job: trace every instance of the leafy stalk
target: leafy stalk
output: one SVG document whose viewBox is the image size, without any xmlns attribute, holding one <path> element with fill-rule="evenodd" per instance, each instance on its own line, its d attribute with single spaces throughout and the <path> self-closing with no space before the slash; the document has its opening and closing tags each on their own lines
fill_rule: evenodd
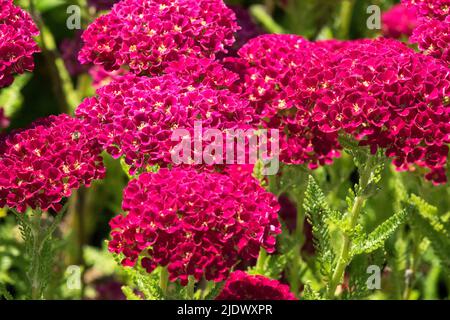
<svg viewBox="0 0 450 320">
<path fill-rule="evenodd" d="M 23 239 L 25 243 L 27 253 L 30 258 L 30 262 L 29 269 L 27 273 L 30 285 L 30 295 L 32 299 L 37 300 L 43 299 L 45 290 L 49 282 L 55 254 L 55 248 L 52 237 L 62 219 L 66 206 L 56 215 L 51 224 L 45 222 L 40 211 L 31 212 L 30 216 L 13 211 L 18 219 Z"/>
<path fill-rule="evenodd" d="M 375 155 L 370 155 L 367 150 L 360 148 L 354 140 L 347 140 L 343 137 L 341 143 L 347 150 L 351 154 L 358 169 L 359 175 L 359 182 L 355 187 L 354 197 L 351 208 L 345 217 L 343 235 L 343 241 L 333 274 L 328 287 L 328 298 L 334 298 L 337 286 L 341 283 L 344 276 L 345 270 L 350 263 L 352 258 L 351 253 L 354 238 L 354 234 L 357 233 L 358 220 L 360 216 L 366 200 L 376 192 L 377 184 L 381 178 L 381 172 L 384 166 L 384 159 L 380 151 Z"/>
<path fill-rule="evenodd" d="M 328 294 L 329 298 L 333 298 L 337 287 L 340 284 L 344 274 L 345 270 L 349 263 L 351 239 L 347 233 L 344 233 L 343 237 L 344 237 L 340 255 L 339 254 L 338 262 L 332 277 L 329 285 Z M 349 228 L 352 229 L 355 227 L 362 208 L 365 200 L 363 196 L 356 196 L 353 207 L 350 213 L 349 220 Z"/>
</svg>

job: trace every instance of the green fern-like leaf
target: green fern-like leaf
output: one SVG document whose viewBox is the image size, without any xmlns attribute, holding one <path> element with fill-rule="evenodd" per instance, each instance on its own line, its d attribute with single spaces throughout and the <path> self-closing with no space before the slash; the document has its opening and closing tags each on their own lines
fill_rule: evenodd
<svg viewBox="0 0 450 320">
<path fill-rule="evenodd" d="M 354 258 L 351 263 L 349 267 L 349 272 L 350 276 L 349 281 L 348 290 L 345 291 L 343 295 L 343 299 L 349 300 L 362 299 L 367 298 L 373 291 L 369 289 L 368 282 L 369 276 L 368 271 L 368 267 L 372 265 L 379 266 L 380 270 L 384 262 L 384 254 L 383 250 L 375 250 L 372 254 L 368 255 L 360 255 Z"/>
<path fill-rule="evenodd" d="M 326 203 L 325 196 L 320 188 L 312 176 L 309 176 L 308 185 L 305 194 L 304 204 L 303 204 L 306 214 L 308 220 L 312 226 L 314 238 L 314 243 L 317 253 L 318 262 L 320 266 L 322 275 L 327 279 L 332 273 L 335 255 L 330 242 L 330 235 L 328 223 L 328 218 L 333 215 L 331 210 Z"/>
<path fill-rule="evenodd" d="M 440 233 L 444 234 L 448 239 L 449 235 L 446 228 L 444 223 L 438 215 L 438 209 L 425 201 L 425 200 L 414 194 L 410 195 L 410 202 L 417 207 L 418 213 L 424 218 L 432 225 L 433 229 Z"/>
<path fill-rule="evenodd" d="M 7 300 L 13 300 L 13 298 L 11 294 L 9 292 L 4 284 L 0 282 L 0 298 L 3 297 Z"/>
<path fill-rule="evenodd" d="M 403 210 L 398 213 L 394 215 L 380 225 L 373 231 L 365 237 L 361 237 L 355 241 L 354 239 L 351 251 L 351 256 L 353 256 L 364 253 L 370 253 L 382 247 L 383 247 L 384 243 L 395 231 L 404 221 L 407 214 L 407 210 Z"/>
<path fill-rule="evenodd" d="M 449 254 L 450 250 L 450 239 L 446 229 L 442 227 L 441 222 L 430 216 L 430 211 L 425 211 L 423 209 L 430 210 L 430 206 L 423 206 L 424 199 L 419 201 L 423 204 L 421 205 L 414 205 L 415 210 L 412 210 L 412 214 L 410 216 L 410 220 L 413 228 L 423 236 L 429 239 L 431 247 L 432 247 L 436 255 L 440 260 L 447 273 L 450 273 L 450 258 Z M 417 202 L 417 199 L 413 200 L 411 198 L 411 202 Z"/>
</svg>

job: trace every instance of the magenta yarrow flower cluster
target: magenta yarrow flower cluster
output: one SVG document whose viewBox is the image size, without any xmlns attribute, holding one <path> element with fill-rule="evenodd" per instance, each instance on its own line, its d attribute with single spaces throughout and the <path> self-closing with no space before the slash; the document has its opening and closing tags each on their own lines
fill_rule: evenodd
<svg viewBox="0 0 450 320">
<path fill-rule="evenodd" d="M 10 85 L 13 81 L 14 74 L 21 74 L 27 71 L 32 71 L 34 68 L 33 54 L 40 51 L 32 36 L 37 36 L 39 32 L 30 15 L 19 7 L 14 5 L 12 0 L 0 0 L 0 88 Z"/>
<path fill-rule="evenodd" d="M 413 165 L 430 169 L 425 178 L 436 183 L 446 183 L 445 168 L 450 138 L 450 107 L 448 103 L 450 88 L 450 75 L 447 68 L 437 60 L 417 53 L 397 40 L 379 39 L 358 41 L 344 47 L 329 59 L 334 67 L 335 78 L 327 85 L 330 89 L 317 100 L 313 110 L 313 118 L 321 129 L 327 132 L 335 132 L 342 130 L 353 135 L 363 145 L 368 145 L 373 153 L 380 148 L 385 149 L 388 157 L 393 158 L 393 164 L 400 170 L 414 170 Z"/>
<path fill-rule="evenodd" d="M 92 79 L 92 85 L 96 90 L 111 83 L 112 81 L 120 79 L 123 76 L 130 72 L 129 71 L 123 68 L 119 68 L 119 69 L 113 71 L 109 71 L 105 70 L 102 66 L 96 65 L 92 65 L 94 66 L 90 67 L 88 72 Z"/>
<path fill-rule="evenodd" d="M 124 156 L 126 163 L 131 166 L 131 173 L 135 173 L 137 169 L 145 169 L 149 166 L 157 165 L 161 167 L 166 167 L 173 164 L 172 156 L 173 148 L 181 142 L 171 139 L 174 130 L 179 128 L 188 131 L 193 142 L 195 122 L 201 122 L 202 129 L 215 128 L 225 133 L 229 130 L 240 128 L 248 129 L 252 113 L 248 103 L 235 94 L 225 89 L 218 89 L 221 84 L 228 81 L 221 69 L 217 70 L 218 65 L 213 64 L 211 69 L 198 67 L 199 65 L 186 63 L 179 73 L 174 72 L 163 76 L 151 78 L 145 77 L 139 77 L 129 74 L 96 91 L 98 96 L 86 99 L 76 110 L 76 114 L 90 125 L 92 132 L 97 132 L 100 144 L 115 158 Z M 191 81 L 201 75 L 203 82 Z M 217 77 L 213 76 L 214 72 L 218 72 Z"/>
<path fill-rule="evenodd" d="M 112 239 L 109 244 L 110 251 L 124 255 L 123 265 L 132 266 L 140 260 L 141 265 L 150 273 L 158 266 L 167 266 L 169 273 L 169 278 L 172 282 L 179 279 L 182 285 L 186 285 L 190 276 L 194 276 L 197 281 L 203 279 L 217 281 L 225 280 L 233 266 L 240 261 L 257 258 L 261 246 L 269 252 L 274 252 L 275 236 L 280 233 L 280 225 L 277 219 L 278 205 L 275 196 L 264 190 L 254 178 L 242 176 L 238 179 L 223 174 L 211 172 L 199 172 L 192 168 L 175 168 L 171 170 L 163 168 L 157 173 L 143 173 L 137 179 L 130 181 L 124 192 L 123 209 L 128 214 L 116 216 L 110 223 Z"/>
<path fill-rule="evenodd" d="M 233 11 L 226 7 L 222 0 L 123 0 L 114 6 L 111 12 L 96 19 L 83 34 L 84 46 L 80 54 L 79 58 L 82 63 L 92 63 L 104 66 L 106 70 L 115 70 L 124 65 L 128 66 L 135 74 L 160 75 L 171 61 L 177 61 L 183 57 L 189 56 L 213 58 L 216 53 L 226 51 L 225 47 L 232 45 L 234 41 L 234 32 L 238 30 Z"/>
<path fill-rule="evenodd" d="M 444 183 L 446 179 L 444 169 L 448 153 L 450 108 L 448 103 L 450 79 L 448 69 L 435 59 L 416 53 L 398 41 L 385 39 L 349 41 L 342 42 L 332 41 L 312 43 L 296 36 L 284 35 L 266 35 L 252 40 L 239 51 L 240 59 L 230 60 L 233 68 L 239 71 L 243 80 L 239 88 L 245 97 L 251 101 L 257 111 L 263 118 L 265 125 L 280 128 L 284 135 L 281 144 L 281 161 L 288 163 L 308 163 L 311 168 L 331 162 L 332 158 L 339 155 L 338 133 L 343 132 L 351 134 L 363 145 L 369 145 L 373 153 L 380 147 L 386 150 L 386 155 L 392 158 L 395 166 L 401 170 L 412 170 L 414 165 L 429 168 L 426 178 L 436 183 Z"/>
<path fill-rule="evenodd" d="M 297 300 L 293 293 L 290 290 L 288 286 L 279 282 L 260 275 L 250 275 L 242 271 L 234 271 L 227 280 L 221 292 L 215 300 Z"/>
<path fill-rule="evenodd" d="M 336 134 L 322 131 L 311 118 L 311 107 L 322 90 L 327 90 L 322 86 L 328 78 L 333 76 L 332 71 L 326 71 L 322 66 L 328 51 L 296 35 L 263 35 L 249 41 L 239 52 L 240 59 L 226 59 L 225 64 L 240 74 L 243 81 L 239 89 L 245 98 L 249 100 L 264 127 L 280 129 L 280 161 L 289 164 L 308 164 L 310 168 L 316 168 L 320 165 L 331 163 L 333 158 L 339 156 L 339 147 Z"/>
<path fill-rule="evenodd" d="M 415 9 L 401 4 L 399 4 L 394 6 L 390 9 L 382 14 L 382 32 L 385 37 L 400 39 L 403 37 L 410 37 L 414 29 L 417 25 L 417 14 Z"/>
<path fill-rule="evenodd" d="M 450 66 L 450 49 L 449 45 L 450 41 L 450 0 L 403 0 L 404 5 L 410 8 L 415 9 L 419 19 L 417 28 L 414 30 L 410 40 L 413 43 L 417 43 L 420 49 L 426 54 L 442 60 L 448 66 Z"/>
<path fill-rule="evenodd" d="M 53 116 L 34 122 L 30 128 L 14 132 L 2 138 L 0 142 L 0 207 L 8 206 L 22 212 L 29 208 L 46 211 L 50 208 L 58 212 L 61 208 L 61 203 L 62 198 L 71 196 L 71 189 L 76 189 L 83 185 L 89 186 L 93 180 L 103 178 L 105 171 L 100 154 L 101 148 L 92 137 L 92 135 L 80 121 L 63 114 L 58 116 Z"/>
</svg>

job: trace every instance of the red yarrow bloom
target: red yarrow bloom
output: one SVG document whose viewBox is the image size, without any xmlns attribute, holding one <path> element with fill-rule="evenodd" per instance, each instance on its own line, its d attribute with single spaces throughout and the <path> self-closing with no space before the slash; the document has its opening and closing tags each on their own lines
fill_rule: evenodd
<svg viewBox="0 0 450 320">
<path fill-rule="evenodd" d="M 46 211 L 50 208 L 58 212 L 61 208 L 60 200 L 71 195 L 71 191 L 83 185 L 89 186 L 93 180 L 103 178 L 105 171 L 100 154 L 102 150 L 96 141 L 91 137 L 90 133 L 80 121 L 64 114 L 57 116 L 52 116 L 34 122 L 29 129 L 12 132 L 0 140 L 0 207 L 8 206 L 22 212 L 28 208 Z"/>
<path fill-rule="evenodd" d="M 227 130 L 243 128 L 245 131 L 253 121 L 251 108 L 245 100 L 221 86 L 229 81 L 226 72 L 216 64 L 207 59 L 202 61 L 207 65 L 186 62 L 183 66 L 169 66 L 175 70 L 167 75 L 150 78 L 129 74 L 114 81 L 97 91 L 98 96 L 86 99 L 76 110 L 76 115 L 81 118 L 92 128 L 92 132 L 97 134 L 100 144 L 115 158 L 123 156 L 132 174 L 141 169 L 156 165 L 165 167 L 173 165 L 172 154 L 181 141 L 181 137 L 177 140 L 172 138 L 175 129 L 181 129 L 188 133 L 192 143 L 194 139 L 194 126 L 201 121 L 202 129 L 215 128 L 226 134 Z M 194 162 L 192 153 L 189 158 Z M 225 159 L 221 158 L 223 164 Z"/>
<path fill-rule="evenodd" d="M 402 0 L 402 4 L 408 7 L 412 8 L 416 11 L 418 16 L 428 18 L 443 20 L 447 17 L 450 12 L 450 0 Z"/>
<path fill-rule="evenodd" d="M 250 275 L 242 271 L 236 271 L 231 273 L 225 284 L 223 289 L 216 299 L 217 300 L 297 300 L 296 298 L 287 285 L 283 284 L 276 280 L 273 280 L 261 275 Z"/>
<path fill-rule="evenodd" d="M 225 65 L 241 75 L 241 80 L 235 89 L 243 95 L 250 103 L 259 117 L 264 128 L 280 130 L 280 161 L 289 164 L 307 164 L 311 168 L 316 168 L 320 165 L 330 164 L 333 158 L 340 156 L 336 133 L 321 130 L 312 118 L 311 110 L 315 100 L 323 90 L 328 90 L 325 86 L 328 80 L 333 77 L 332 71 L 323 67 L 328 50 L 312 43 L 297 35 L 263 35 L 251 40 L 238 51 L 240 58 L 236 59 L 231 58 L 225 59 Z"/>
<path fill-rule="evenodd" d="M 445 20 L 427 19 L 422 19 L 418 26 L 414 31 L 410 39 L 411 43 L 417 43 L 420 49 L 424 54 L 432 56 L 443 61 L 450 67 L 450 14 Z"/>
<path fill-rule="evenodd" d="M 197 281 L 203 279 L 217 281 L 222 281 L 227 278 L 230 271 L 238 262 L 257 258 L 261 247 L 272 253 L 275 248 L 275 236 L 281 232 L 280 225 L 277 219 L 278 205 L 275 196 L 261 187 L 256 179 L 249 176 L 236 177 L 214 172 L 199 172 L 191 167 L 185 169 L 177 167 L 171 170 L 163 168 L 157 173 L 143 173 L 137 179 L 130 181 L 124 191 L 123 208 L 127 213 L 113 218 L 110 223 L 112 229 L 109 250 L 125 256 L 121 263 L 126 266 L 133 266 L 140 260 L 141 265 L 150 273 L 158 266 L 168 267 L 170 281 L 180 280 L 182 285 L 186 285 L 190 276 L 194 276 Z"/>
<path fill-rule="evenodd" d="M 122 68 L 112 71 L 106 71 L 103 67 L 98 65 L 93 65 L 95 66 L 90 67 L 88 72 L 92 79 L 92 85 L 96 90 L 111 83 L 112 81 L 120 79 L 123 76 L 130 72 L 129 71 Z"/>
<path fill-rule="evenodd" d="M 333 53 L 329 60 L 334 67 L 335 77 L 329 84 L 330 89 L 317 100 L 313 109 L 313 118 L 324 131 L 343 131 L 351 134 L 363 145 L 368 145 L 373 153 L 380 148 L 386 150 L 386 155 L 393 159 L 393 164 L 400 170 L 414 170 L 414 165 L 431 169 L 426 178 L 436 183 L 446 182 L 444 171 L 447 160 L 448 149 L 447 145 L 450 141 L 450 106 L 448 102 L 450 89 L 450 74 L 445 66 L 436 59 L 417 53 L 399 41 L 386 39 L 349 42 L 338 51 Z"/>
<path fill-rule="evenodd" d="M 115 70 L 122 66 L 128 66 L 135 74 L 156 75 L 161 74 L 171 61 L 177 61 L 183 57 L 190 56 L 212 58 L 219 52 L 226 52 L 226 47 L 234 43 L 234 34 L 238 29 L 233 11 L 226 7 L 222 0 L 123 0 L 115 5 L 109 13 L 98 18 L 91 24 L 83 34 L 84 46 L 79 56 L 80 62 L 99 64 L 105 67 L 107 71 Z"/>
<path fill-rule="evenodd" d="M 21 74 L 27 71 L 31 72 L 34 68 L 33 54 L 40 51 L 37 45 L 33 39 L 33 36 L 37 36 L 39 32 L 30 15 L 19 7 L 14 5 L 12 0 L 0 0 L 0 88 L 8 86 L 13 82 L 15 74 Z"/>
<path fill-rule="evenodd" d="M 234 89 L 248 99 L 261 119 L 261 125 L 271 128 L 280 128 L 280 160 L 285 163 L 306 164 L 311 168 L 330 163 L 334 157 L 339 156 L 338 136 L 342 133 L 350 134 L 364 146 L 369 146 L 372 153 L 383 148 L 399 170 L 413 170 L 416 166 L 429 168 L 426 178 L 437 184 L 446 182 L 445 172 L 450 136 L 450 74 L 447 67 L 438 60 L 415 52 L 400 41 L 382 38 L 373 40 L 309 42 L 295 35 L 267 35 L 253 39 L 239 51 L 240 59 L 227 59 L 226 66 L 240 74 L 241 79 L 235 83 Z"/>
<path fill-rule="evenodd" d="M 415 8 L 407 7 L 401 4 L 399 4 L 394 6 L 390 9 L 382 14 L 382 32 L 385 37 L 400 39 L 403 37 L 410 37 L 414 29 L 417 25 L 417 14 Z"/>
</svg>

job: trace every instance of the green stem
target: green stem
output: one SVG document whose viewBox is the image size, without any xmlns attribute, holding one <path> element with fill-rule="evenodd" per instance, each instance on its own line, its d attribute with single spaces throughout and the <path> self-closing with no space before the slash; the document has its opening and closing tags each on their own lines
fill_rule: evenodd
<svg viewBox="0 0 450 320">
<path fill-rule="evenodd" d="M 334 298 L 337 286 L 341 283 L 345 272 L 345 270 L 349 263 L 349 256 L 351 243 L 351 239 L 347 233 L 344 233 L 343 243 L 337 265 L 329 285 L 328 295 L 330 299 Z M 357 221 L 365 200 L 362 196 L 357 196 L 355 199 L 354 204 L 350 213 L 350 219 L 349 226 L 352 230 L 356 225 Z"/>
<path fill-rule="evenodd" d="M 160 287 L 165 297 L 166 295 L 167 297 L 167 293 L 169 276 L 168 272 L 167 267 L 162 267 L 160 273 Z"/>
<path fill-rule="evenodd" d="M 30 225 L 33 238 L 32 257 L 30 268 L 28 275 L 30 281 L 31 287 L 31 298 L 34 300 L 38 300 L 42 299 L 43 285 L 39 276 L 39 271 L 41 267 L 41 259 L 40 261 L 41 253 L 41 249 L 43 245 L 41 234 L 41 224 L 40 226 L 41 219 L 40 215 L 33 213 L 31 219 L 31 223 Z"/>
<path fill-rule="evenodd" d="M 259 274 L 263 275 L 264 273 L 264 267 L 268 256 L 266 251 L 265 249 L 261 247 L 259 253 L 259 254 L 256 265 L 256 273 Z"/>
</svg>

